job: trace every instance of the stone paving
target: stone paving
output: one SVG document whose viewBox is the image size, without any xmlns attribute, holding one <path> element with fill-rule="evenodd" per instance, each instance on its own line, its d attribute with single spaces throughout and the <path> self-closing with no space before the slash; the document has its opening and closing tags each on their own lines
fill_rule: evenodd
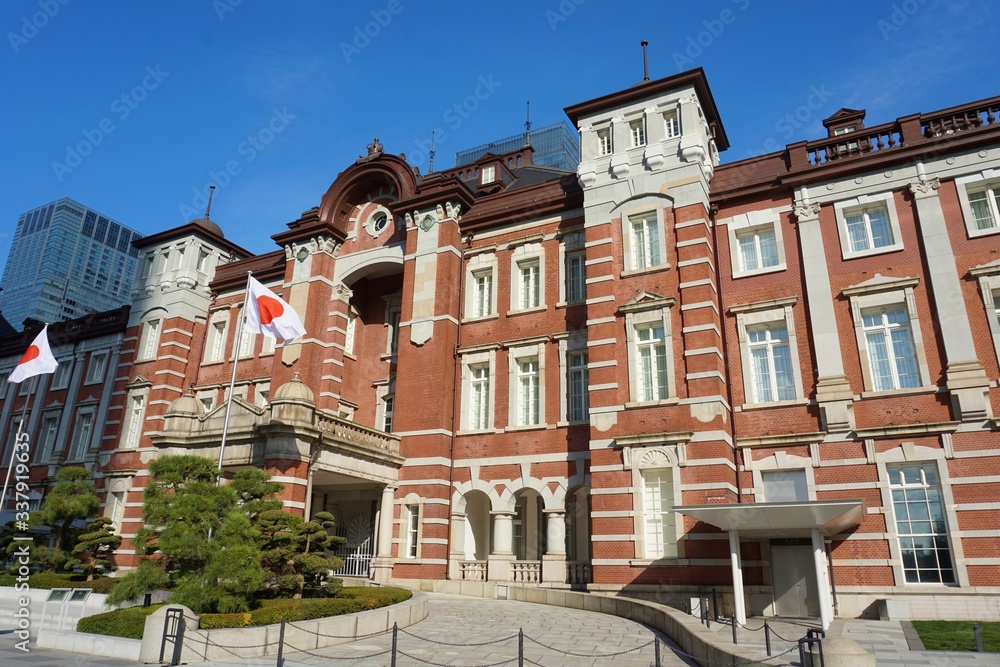
<svg viewBox="0 0 1000 667">
<path fill-rule="evenodd" d="M 832 630 L 839 630 L 840 635 L 858 642 L 862 647 L 875 654 L 878 666 L 904 665 L 915 667 L 926 665 L 948 667 L 968 666 L 973 667 L 1000 667 L 1000 654 L 990 653 L 932 651 L 915 650 L 911 649 L 901 622 L 850 619 L 835 622 Z"/>
<path fill-rule="evenodd" d="M 13 634 L 13 630 L 3 629 L 0 633 L 0 666 L 5 667 L 137 667 L 138 663 L 130 662 L 117 659 L 38 648 L 32 644 L 28 653 L 15 648 L 15 643 L 19 641 Z"/>
</svg>

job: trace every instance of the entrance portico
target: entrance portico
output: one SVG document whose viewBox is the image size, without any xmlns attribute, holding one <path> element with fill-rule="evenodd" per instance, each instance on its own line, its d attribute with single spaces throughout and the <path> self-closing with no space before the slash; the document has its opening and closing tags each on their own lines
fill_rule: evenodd
<svg viewBox="0 0 1000 667">
<path fill-rule="evenodd" d="M 714 526 L 729 533 L 736 622 L 746 624 L 747 614 L 743 583 L 743 570 L 740 558 L 740 537 L 776 539 L 808 538 L 813 560 L 811 573 L 814 578 L 818 612 L 824 630 L 829 628 L 833 618 L 833 598 L 823 537 L 836 534 L 861 525 L 865 512 L 864 500 L 835 500 L 690 506 L 676 508 L 679 513 Z"/>
</svg>

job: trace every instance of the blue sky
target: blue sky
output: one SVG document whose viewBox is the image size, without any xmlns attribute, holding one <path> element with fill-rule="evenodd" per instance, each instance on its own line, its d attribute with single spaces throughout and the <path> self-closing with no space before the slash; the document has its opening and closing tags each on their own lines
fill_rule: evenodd
<svg viewBox="0 0 1000 667">
<path fill-rule="evenodd" d="M 0 86 L 5 98 L 0 108 L 0 262 L 5 260 L 19 213 L 67 195 L 147 235 L 176 226 L 204 211 L 201 195 L 210 183 L 218 184 L 212 215 L 231 240 L 258 254 L 276 249 L 270 237 L 315 204 L 338 175 L 378 136 L 389 153 L 405 153 L 426 173 L 426 148 L 432 129 L 438 129 L 436 168 L 451 167 L 455 151 L 522 131 L 527 99 L 535 127 L 564 120 L 563 107 L 630 86 L 642 78 L 641 40 L 647 38 L 652 79 L 700 66 L 705 69 L 731 143 L 722 161 L 737 160 L 787 143 L 823 135 L 820 121 L 842 106 L 866 108 L 870 125 L 911 113 L 934 110 L 999 94 L 995 46 L 1000 40 L 1000 4 L 989 0 L 852 0 L 833 4 L 724 0 L 686 1 L 514 0 L 492 3 L 383 0 L 356 2 L 233 0 L 112 1 L 70 0 L 5 0 L 0 7 Z"/>
</svg>

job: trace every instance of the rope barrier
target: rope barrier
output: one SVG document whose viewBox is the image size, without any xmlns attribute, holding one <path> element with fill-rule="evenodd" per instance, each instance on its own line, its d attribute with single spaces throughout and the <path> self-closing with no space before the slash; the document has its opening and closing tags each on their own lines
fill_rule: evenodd
<svg viewBox="0 0 1000 667">
<path fill-rule="evenodd" d="M 366 634 L 358 635 L 351 635 L 343 636 L 323 633 L 316 630 L 312 630 L 299 626 L 292 622 L 286 621 L 286 625 L 293 627 L 298 630 L 316 636 L 320 636 L 328 638 L 341 639 L 359 640 L 386 634 L 393 632 L 391 628 L 384 630 Z"/>
<path fill-rule="evenodd" d="M 479 647 L 497 644 L 516 639 L 518 635 L 513 635 L 504 638 L 478 643 L 452 643 L 419 636 L 401 628 L 400 627 L 399 632 L 414 638 L 436 644 L 452 647 Z"/>
<path fill-rule="evenodd" d="M 647 647 L 652 646 L 655 640 L 647 642 L 646 644 L 629 649 L 613 653 L 601 654 L 577 653 L 569 651 L 564 651 L 552 646 L 547 645 L 529 636 L 525 635 L 526 639 L 548 650 L 565 655 L 573 657 L 592 658 L 602 658 L 615 657 L 635 652 L 643 649 Z"/>
<path fill-rule="evenodd" d="M 454 663 L 438 663 L 420 658 L 421 657 L 414 656 L 400 650 L 397 650 L 397 654 L 424 664 L 432 665 L 434 667 L 455 667 Z M 482 665 L 478 665 L 475 667 L 498 667 L 509 664 L 517 660 L 517 658 L 515 657 L 503 661 Z"/>
</svg>

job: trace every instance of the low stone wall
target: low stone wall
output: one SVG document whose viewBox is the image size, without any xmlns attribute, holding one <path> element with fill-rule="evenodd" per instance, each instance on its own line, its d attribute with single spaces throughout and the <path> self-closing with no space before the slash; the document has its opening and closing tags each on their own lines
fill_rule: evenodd
<svg viewBox="0 0 1000 667">
<path fill-rule="evenodd" d="M 786 666 L 792 663 L 784 658 L 767 658 L 758 653 L 735 646 L 705 627 L 693 616 L 664 605 L 637 599 L 578 592 L 562 589 L 511 586 L 490 582 L 423 580 L 398 580 L 393 583 L 430 592 L 457 594 L 494 599 L 498 597 L 521 601 L 604 613 L 636 621 L 661 632 L 672 639 L 681 649 L 703 665 L 755 665 Z M 797 660 L 798 654 L 796 650 L 790 657 Z"/>
<path fill-rule="evenodd" d="M 144 662 L 158 662 L 161 650 L 165 617 L 168 609 L 178 608 L 184 611 L 186 626 L 180 661 L 189 663 L 263 657 L 277 654 L 281 624 L 244 628 L 198 630 L 198 617 L 184 606 L 168 604 L 147 617 L 139 659 Z M 428 597 L 416 590 L 410 600 L 382 608 L 353 614 L 285 624 L 284 651 L 313 650 L 354 641 L 365 636 L 390 630 L 395 623 L 401 628 L 406 628 L 426 618 L 428 614 Z"/>
<path fill-rule="evenodd" d="M 844 618 L 879 618 L 880 601 L 888 601 L 881 607 L 890 609 L 887 620 L 964 620 L 985 622 L 990 621 L 1000 621 L 1000 591 L 996 588 L 981 589 L 971 588 L 944 593 L 930 594 L 908 594 L 904 592 L 867 593 L 863 594 L 843 593 L 838 595 L 840 616 Z"/>
<path fill-rule="evenodd" d="M 36 645 L 41 648 L 49 648 L 78 653 L 117 658 L 137 662 L 140 658 L 141 640 L 115 637 L 64 630 L 43 630 L 39 631 L 36 640 Z"/>
</svg>

